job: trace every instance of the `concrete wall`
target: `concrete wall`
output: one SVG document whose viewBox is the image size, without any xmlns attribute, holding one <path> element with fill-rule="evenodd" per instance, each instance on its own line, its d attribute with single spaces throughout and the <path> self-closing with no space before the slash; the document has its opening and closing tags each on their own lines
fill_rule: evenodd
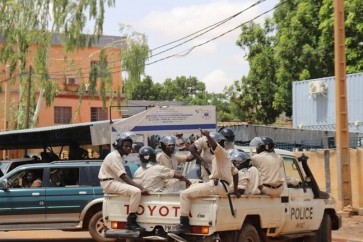
<svg viewBox="0 0 363 242">
<path fill-rule="evenodd" d="M 313 173 L 315 178 L 318 183 L 321 190 L 331 192 L 337 201 L 337 208 L 342 210 L 343 206 L 342 199 L 339 194 L 338 187 L 338 183 L 337 162 L 336 157 L 337 153 L 336 150 L 314 150 L 316 151 L 294 152 L 298 158 L 302 153 L 309 157 L 308 164 Z M 353 208 L 363 208 L 363 160 L 363 148 L 359 148 L 355 149 L 350 149 L 350 163 L 352 195 L 352 204 L 351 204 Z"/>
</svg>

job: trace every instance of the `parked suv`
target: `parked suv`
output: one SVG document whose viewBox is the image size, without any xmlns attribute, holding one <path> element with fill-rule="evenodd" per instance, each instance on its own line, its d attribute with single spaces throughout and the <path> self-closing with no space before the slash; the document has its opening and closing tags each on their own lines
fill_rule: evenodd
<svg viewBox="0 0 363 242">
<path fill-rule="evenodd" d="M 17 167 L 0 178 L 0 231 L 19 230 L 46 229 L 69 230 L 88 230 L 94 240 L 102 242 L 107 241 L 114 241 L 104 237 L 102 212 L 103 192 L 98 179 L 98 174 L 102 161 L 90 161 L 81 160 L 75 161 L 28 164 Z M 41 183 L 41 187 L 32 187 L 27 181 L 28 172 L 32 172 L 38 180 L 37 184 Z"/>
</svg>

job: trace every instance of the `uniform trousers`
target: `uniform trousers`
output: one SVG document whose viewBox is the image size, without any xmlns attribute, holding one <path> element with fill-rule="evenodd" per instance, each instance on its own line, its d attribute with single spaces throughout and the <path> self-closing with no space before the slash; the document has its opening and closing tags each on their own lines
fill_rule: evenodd
<svg viewBox="0 0 363 242">
<path fill-rule="evenodd" d="M 141 190 L 138 188 L 129 184 L 120 182 L 116 180 L 113 180 L 109 181 L 103 181 L 102 180 L 101 185 L 105 193 L 113 193 L 130 196 L 130 202 L 129 213 L 136 213 L 138 209 L 139 205 L 141 201 Z"/>
<path fill-rule="evenodd" d="M 279 197 L 283 191 L 284 190 L 284 186 L 282 184 L 280 187 L 276 188 L 271 188 L 263 185 L 261 191 L 262 194 L 272 195 L 270 196 L 275 197 Z"/>
<path fill-rule="evenodd" d="M 180 192 L 180 206 L 181 216 L 189 216 L 189 214 L 191 206 L 191 199 L 211 195 L 216 195 L 225 196 L 227 193 L 224 188 L 221 182 L 220 183 L 219 181 L 217 185 L 214 185 L 214 182 L 215 181 L 211 180 L 206 183 L 195 183 L 193 184 L 188 188 Z"/>
</svg>

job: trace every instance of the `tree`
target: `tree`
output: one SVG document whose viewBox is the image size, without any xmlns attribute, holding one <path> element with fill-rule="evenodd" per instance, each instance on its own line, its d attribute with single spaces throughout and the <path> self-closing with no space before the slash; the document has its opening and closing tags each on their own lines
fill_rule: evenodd
<svg viewBox="0 0 363 242">
<path fill-rule="evenodd" d="M 143 80 L 133 92 L 131 96 L 131 99 L 136 100 L 144 100 L 157 101 L 161 100 L 160 91 L 162 88 L 161 84 L 158 83 L 154 84 L 152 79 L 150 76 L 146 76 Z"/>
<path fill-rule="evenodd" d="M 48 52 L 51 41 L 52 32 L 58 33 L 63 36 L 64 46 L 67 51 L 71 51 L 78 48 L 92 44 L 102 35 L 104 14 L 104 5 L 114 6 L 114 0 L 61 1 L 28 0 L 8 1 L 0 1 L 1 16 L 0 14 L 0 35 L 6 38 L 0 50 L 0 62 L 9 65 L 12 78 L 19 80 L 20 86 L 18 119 L 17 128 L 23 128 L 27 125 L 23 122 L 25 115 L 30 115 L 24 113 L 24 107 L 27 100 L 34 100 L 34 93 L 37 89 L 40 93 L 39 100 L 45 95 L 46 105 L 50 106 L 54 98 L 56 86 L 49 77 L 47 64 L 48 60 Z M 28 61 L 30 46 L 36 44 L 35 65 L 29 68 Z M 82 33 L 88 20 L 95 20 L 93 35 L 87 35 Z M 27 80 L 31 74 L 31 92 L 25 91 L 30 89 Z M 36 110 L 31 112 L 36 115 Z"/>
<path fill-rule="evenodd" d="M 275 109 L 272 102 L 274 94 L 278 89 L 275 76 L 276 72 L 276 64 L 274 58 L 274 51 L 273 47 L 275 39 L 271 34 L 274 30 L 271 26 L 271 21 L 267 18 L 264 29 L 259 24 L 252 23 L 242 26 L 242 32 L 236 44 L 243 49 L 248 50 L 246 57 L 250 64 L 250 70 L 247 76 L 243 77 L 240 81 L 235 81 L 232 87 L 227 88 L 227 95 L 232 103 L 238 106 L 242 110 L 241 115 L 243 115 L 241 118 L 251 123 L 262 123 L 266 124 L 274 122 L 279 113 L 277 109 Z"/>
<path fill-rule="evenodd" d="M 206 92 L 206 88 L 204 83 L 199 81 L 196 77 L 188 76 L 190 77 L 183 76 L 179 76 L 174 79 L 174 80 L 170 79 L 166 79 L 164 83 L 163 87 L 161 91 L 162 97 L 165 97 L 167 101 L 168 100 L 183 101 L 191 102 L 195 97 L 201 97 Z"/>
<path fill-rule="evenodd" d="M 120 25 L 120 31 L 124 33 L 124 47 L 121 53 L 121 58 L 122 66 L 123 70 L 127 73 L 127 78 L 124 82 L 123 88 L 126 99 L 130 99 L 132 97 L 132 93 L 139 87 L 141 81 L 141 77 L 145 72 L 145 64 L 150 52 L 146 37 L 144 34 L 134 31 L 130 33 L 131 27 L 124 25 Z"/>
<path fill-rule="evenodd" d="M 274 106 L 282 112 L 286 112 L 287 117 L 292 115 L 292 82 L 306 79 L 322 77 L 325 73 L 322 72 L 325 66 L 320 62 L 321 56 L 317 50 L 319 49 L 319 38 L 321 34 L 319 27 L 319 12 L 322 4 L 321 1 L 307 0 L 292 0 L 285 3 L 275 10 L 274 15 L 274 19 L 276 26 L 276 35 L 275 56 L 277 64 L 276 80 L 279 87 L 274 96 Z"/>
<path fill-rule="evenodd" d="M 345 1 L 345 21 L 346 65 L 347 73 L 354 73 L 363 71 L 363 2 L 358 0 L 351 0 L 349 1 Z M 322 54 L 322 63 L 326 63 L 326 76 L 334 76 L 334 40 L 333 42 L 334 34 L 334 4 L 333 0 L 324 0 L 319 13 L 319 17 L 320 23 L 319 27 L 321 34 L 319 41 L 319 49 Z"/>
</svg>

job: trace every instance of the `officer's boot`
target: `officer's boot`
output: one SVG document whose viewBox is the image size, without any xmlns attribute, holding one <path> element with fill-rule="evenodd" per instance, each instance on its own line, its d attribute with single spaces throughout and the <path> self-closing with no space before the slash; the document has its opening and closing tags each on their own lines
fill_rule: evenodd
<svg viewBox="0 0 363 242">
<path fill-rule="evenodd" d="M 180 224 L 176 226 L 176 227 L 169 230 L 168 232 L 176 234 L 179 234 L 190 233 L 191 227 L 190 229 L 189 218 L 188 216 L 181 216 L 180 219 Z"/>
<path fill-rule="evenodd" d="M 127 218 L 126 229 L 131 230 L 137 232 L 141 232 L 145 231 L 145 229 L 137 224 L 136 221 L 137 217 L 136 213 L 130 213 Z"/>
</svg>

